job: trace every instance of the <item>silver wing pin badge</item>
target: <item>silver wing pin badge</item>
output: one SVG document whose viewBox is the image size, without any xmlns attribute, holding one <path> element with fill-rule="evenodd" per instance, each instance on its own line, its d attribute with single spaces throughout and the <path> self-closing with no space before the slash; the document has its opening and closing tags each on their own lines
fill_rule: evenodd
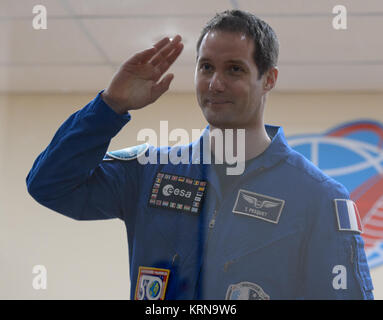
<svg viewBox="0 0 383 320">
<path fill-rule="evenodd" d="M 256 198 L 242 193 L 242 196 L 246 202 L 247 201 L 250 204 L 259 209 L 264 208 L 262 207 L 269 208 L 275 207 L 279 205 L 279 203 L 273 202 L 267 200 L 261 201 Z"/>
</svg>

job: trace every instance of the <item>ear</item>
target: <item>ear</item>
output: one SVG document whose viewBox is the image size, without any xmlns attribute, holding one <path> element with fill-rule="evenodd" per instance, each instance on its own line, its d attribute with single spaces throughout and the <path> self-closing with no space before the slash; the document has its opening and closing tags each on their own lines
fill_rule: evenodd
<svg viewBox="0 0 383 320">
<path fill-rule="evenodd" d="M 277 67 L 271 67 L 264 75 L 263 88 L 265 92 L 269 92 L 270 91 L 275 87 L 278 76 L 279 71 Z"/>
</svg>

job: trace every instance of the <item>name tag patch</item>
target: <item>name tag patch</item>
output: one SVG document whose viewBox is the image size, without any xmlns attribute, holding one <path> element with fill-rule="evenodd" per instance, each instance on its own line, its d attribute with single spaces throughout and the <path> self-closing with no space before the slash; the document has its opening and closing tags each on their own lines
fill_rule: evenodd
<svg viewBox="0 0 383 320">
<path fill-rule="evenodd" d="M 237 198 L 232 212 L 239 214 L 261 219 L 269 222 L 277 224 L 279 220 L 285 201 L 281 199 L 276 198 L 240 189 L 238 192 Z"/>
<path fill-rule="evenodd" d="M 171 270 L 156 268 L 139 266 L 139 271 L 135 293 L 134 300 L 165 300 L 166 289 L 169 277 L 170 271 Z"/>
<path fill-rule="evenodd" d="M 149 206 L 154 207 L 168 208 L 198 214 L 202 206 L 203 200 L 206 193 L 207 182 L 202 180 L 189 178 L 188 177 L 158 172 L 153 184 L 149 201 Z"/>
</svg>

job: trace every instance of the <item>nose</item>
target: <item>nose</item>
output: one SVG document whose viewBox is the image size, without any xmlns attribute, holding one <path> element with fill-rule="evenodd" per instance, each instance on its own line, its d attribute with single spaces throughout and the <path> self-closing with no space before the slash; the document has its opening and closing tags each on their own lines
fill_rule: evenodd
<svg viewBox="0 0 383 320">
<path fill-rule="evenodd" d="M 223 79 L 221 75 L 217 72 L 214 72 L 214 73 L 210 80 L 209 86 L 209 90 L 215 92 L 220 92 L 224 91 L 225 88 Z"/>
</svg>

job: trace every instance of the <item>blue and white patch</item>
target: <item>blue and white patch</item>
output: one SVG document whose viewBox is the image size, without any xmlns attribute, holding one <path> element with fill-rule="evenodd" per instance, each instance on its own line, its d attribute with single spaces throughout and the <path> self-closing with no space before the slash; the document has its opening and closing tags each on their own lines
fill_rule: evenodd
<svg viewBox="0 0 383 320">
<path fill-rule="evenodd" d="M 232 212 L 239 214 L 261 219 L 269 222 L 277 224 L 279 220 L 285 201 L 281 199 L 276 198 L 240 189 L 238 193 L 236 201 Z"/>
<path fill-rule="evenodd" d="M 241 282 L 239 283 L 230 285 L 227 290 L 225 300 L 270 300 L 270 296 L 266 294 L 262 288 L 258 285 L 254 283 L 248 282 Z"/>
<path fill-rule="evenodd" d="M 118 160 L 127 161 L 132 160 L 137 158 L 143 154 L 148 150 L 149 146 L 149 144 L 145 143 L 145 144 L 134 146 L 119 150 L 107 152 L 103 160 L 112 160 L 116 159 Z"/>
<path fill-rule="evenodd" d="M 335 211 L 337 219 L 338 225 L 338 231 L 354 231 L 362 234 L 362 225 L 361 220 L 359 216 L 358 210 L 355 204 L 352 200 L 346 199 L 334 199 L 335 207 Z"/>
</svg>

